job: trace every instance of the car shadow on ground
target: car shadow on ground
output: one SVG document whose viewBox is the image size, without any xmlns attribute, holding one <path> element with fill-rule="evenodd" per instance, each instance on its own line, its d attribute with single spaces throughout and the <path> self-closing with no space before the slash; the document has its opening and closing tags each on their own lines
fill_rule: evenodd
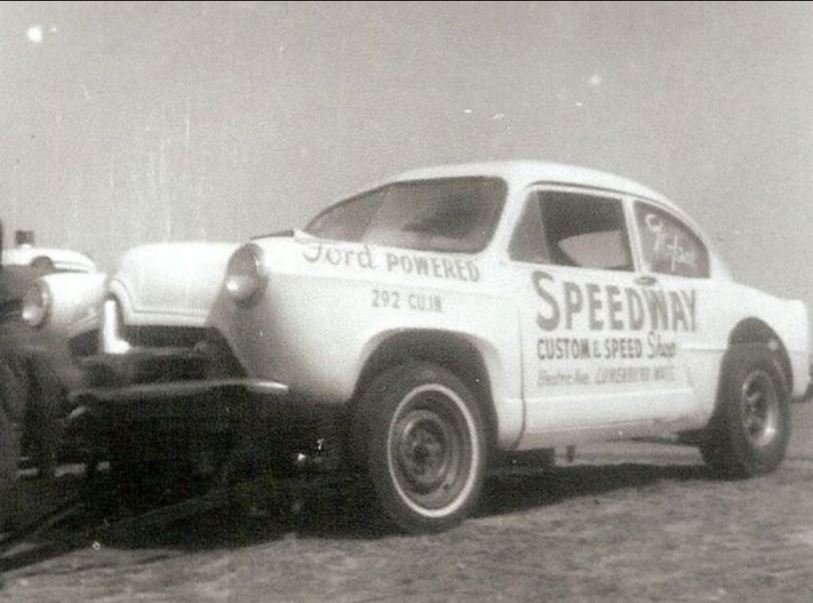
<svg viewBox="0 0 813 603">
<path fill-rule="evenodd" d="M 299 538 L 315 538 L 376 540 L 396 533 L 376 521 L 362 501 L 363 495 L 351 487 L 336 491 L 318 492 L 303 499 L 289 499 L 284 503 L 257 505 L 243 504 L 207 512 L 188 519 L 169 521 L 164 525 L 153 521 L 141 526 L 138 520 L 128 521 L 126 530 L 107 532 L 104 518 L 80 512 L 62 525 L 39 536 L 0 559 L 0 571 L 6 571 L 35 564 L 86 546 L 109 546 L 126 549 L 165 549 L 183 553 L 214 549 L 233 549 L 280 539 L 292 534 Z M 495 516 L 553 505 L 570 499 L 593 496 L 626 489 L 644 489 L 664 481 L 706 480 L 712 477 L 703 465 L 663 465 L 624 463 L 604 465 L 578 465 L 552 468 L 547 470 L 516 468 L 499 470 L 487 480 L 475 518 Z"/>
<path fill-rule="evenodd" d="M 715 478 L 704 465 L 664 465 L 629 463 L 605 465 L 578 465 L 558 467 L 543 471 L 531 469 L 506 471 L 493 476 L 486 484 L 477 516 L 482 517 L 527 510 L 556 504 L 563 501 L 580 497 L 588 497 L 625 489 L 643 489 L 664 481 L 708 480 Z"/>
</svg>

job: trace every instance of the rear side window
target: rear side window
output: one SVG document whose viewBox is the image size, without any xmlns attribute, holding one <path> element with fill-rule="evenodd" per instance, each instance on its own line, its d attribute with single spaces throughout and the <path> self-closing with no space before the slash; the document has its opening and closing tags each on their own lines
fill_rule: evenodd
<svg viewBox="0 0 813 603">
<path fill-rule="evenodd" d="M 641 239 L 644 267 L 649 272 L 694 278 L 707 278 L 709 274 L 709 265 L 708 252 L 701 241 L 690 228 L 668 213 L 646 203 L 636 202 L 635 213 Z"/>
</svg>

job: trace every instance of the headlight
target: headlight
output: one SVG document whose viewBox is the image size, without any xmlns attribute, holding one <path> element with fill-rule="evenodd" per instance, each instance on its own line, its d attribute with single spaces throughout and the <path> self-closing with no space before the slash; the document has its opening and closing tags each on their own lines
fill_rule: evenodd
<svg viewBox="0 0 813 603">
<path fill-rule="evenodd" d="M 248 244 L 237 250 L 232 256 L 228 264 L 225 285 L 227 291 L 234 301 L 238 303 L 247 303 L 254 299 L 264 288 L 267 280 L 262 251 L 259 247 L 253 244 Z"/>
<path fill-rule="evenodd" d="M 41 327 L 47 321 L 52 305 L 52 297 L 48 285 L 41 281 L 35 281 L 33 285 L 28 289 L 23 298 L 22 311 L 22 319 L 29 325 L 33 327 Z"/>
</svg>

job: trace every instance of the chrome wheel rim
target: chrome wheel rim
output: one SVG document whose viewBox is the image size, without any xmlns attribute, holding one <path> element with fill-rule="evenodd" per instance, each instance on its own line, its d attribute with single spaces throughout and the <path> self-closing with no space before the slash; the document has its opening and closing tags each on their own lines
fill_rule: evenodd
<svg viewBox="0 0 813 603">
<path fill-rule="evenodd" d="M 757 370 L 750 373 L 743 383 L 740 395 L 741 419 L 744 434 L 752 445 L 759 448 L 769 445 L 775 438 L 779 430 L 780 405 L 779 398 L 776 388 L 769 374 L 762 370 Z"/>
<path fill-rule="evenodd" d="M 401 401 L 392 422 L 389 435 L 389 463 L 396 489 L 409 505 L 420 509 L 440 511 L 454 507 L 464 489 L 470 487 L 475 454 L 471 441 L 470 420 L 461 409 L 462 402 L 452 391 L 439 387 L 425 386 L 412 391 Z"/>
</svg>

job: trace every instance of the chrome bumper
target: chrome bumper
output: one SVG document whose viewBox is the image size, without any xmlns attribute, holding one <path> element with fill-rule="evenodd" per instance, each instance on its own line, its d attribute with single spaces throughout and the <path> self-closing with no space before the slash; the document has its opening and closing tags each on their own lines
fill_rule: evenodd
<svg viewBox="0 0 813 603">
<path fill-rule="evenodd" d="M 176 421 L 189 426 L 194 423 L 206 424 L 213 428 L 223 427 L 240 418 L 293 416 L 296 405 L 288 397 L 289 389 L 286 385 L 272 381 L 242 378 L 181 381 L 114 386 L 93 387 L 72 392 L 69 397 L 69 404 L 76 409 L 100 421 L 97 425 L 103 429 L 105 424 L 116 420 L 133 421 L 147 420 Z"/>
<path fill-rule="evenodd" d="M 88 400 L 111 402 L 149 401 L 153 400 L 191 397 L 216 393 L 226 390 L 236 390 L 259 396 L 278 397 L 288 396 L 289 386 L 273 381 L 243 378 L 232 378 L 230 379 L 183 381 L 177 382 L 140 384 L 118 387 L 98 387 L 79 390 L 72 392 L 68 398 L 77 406 Z"/>
</svg>

